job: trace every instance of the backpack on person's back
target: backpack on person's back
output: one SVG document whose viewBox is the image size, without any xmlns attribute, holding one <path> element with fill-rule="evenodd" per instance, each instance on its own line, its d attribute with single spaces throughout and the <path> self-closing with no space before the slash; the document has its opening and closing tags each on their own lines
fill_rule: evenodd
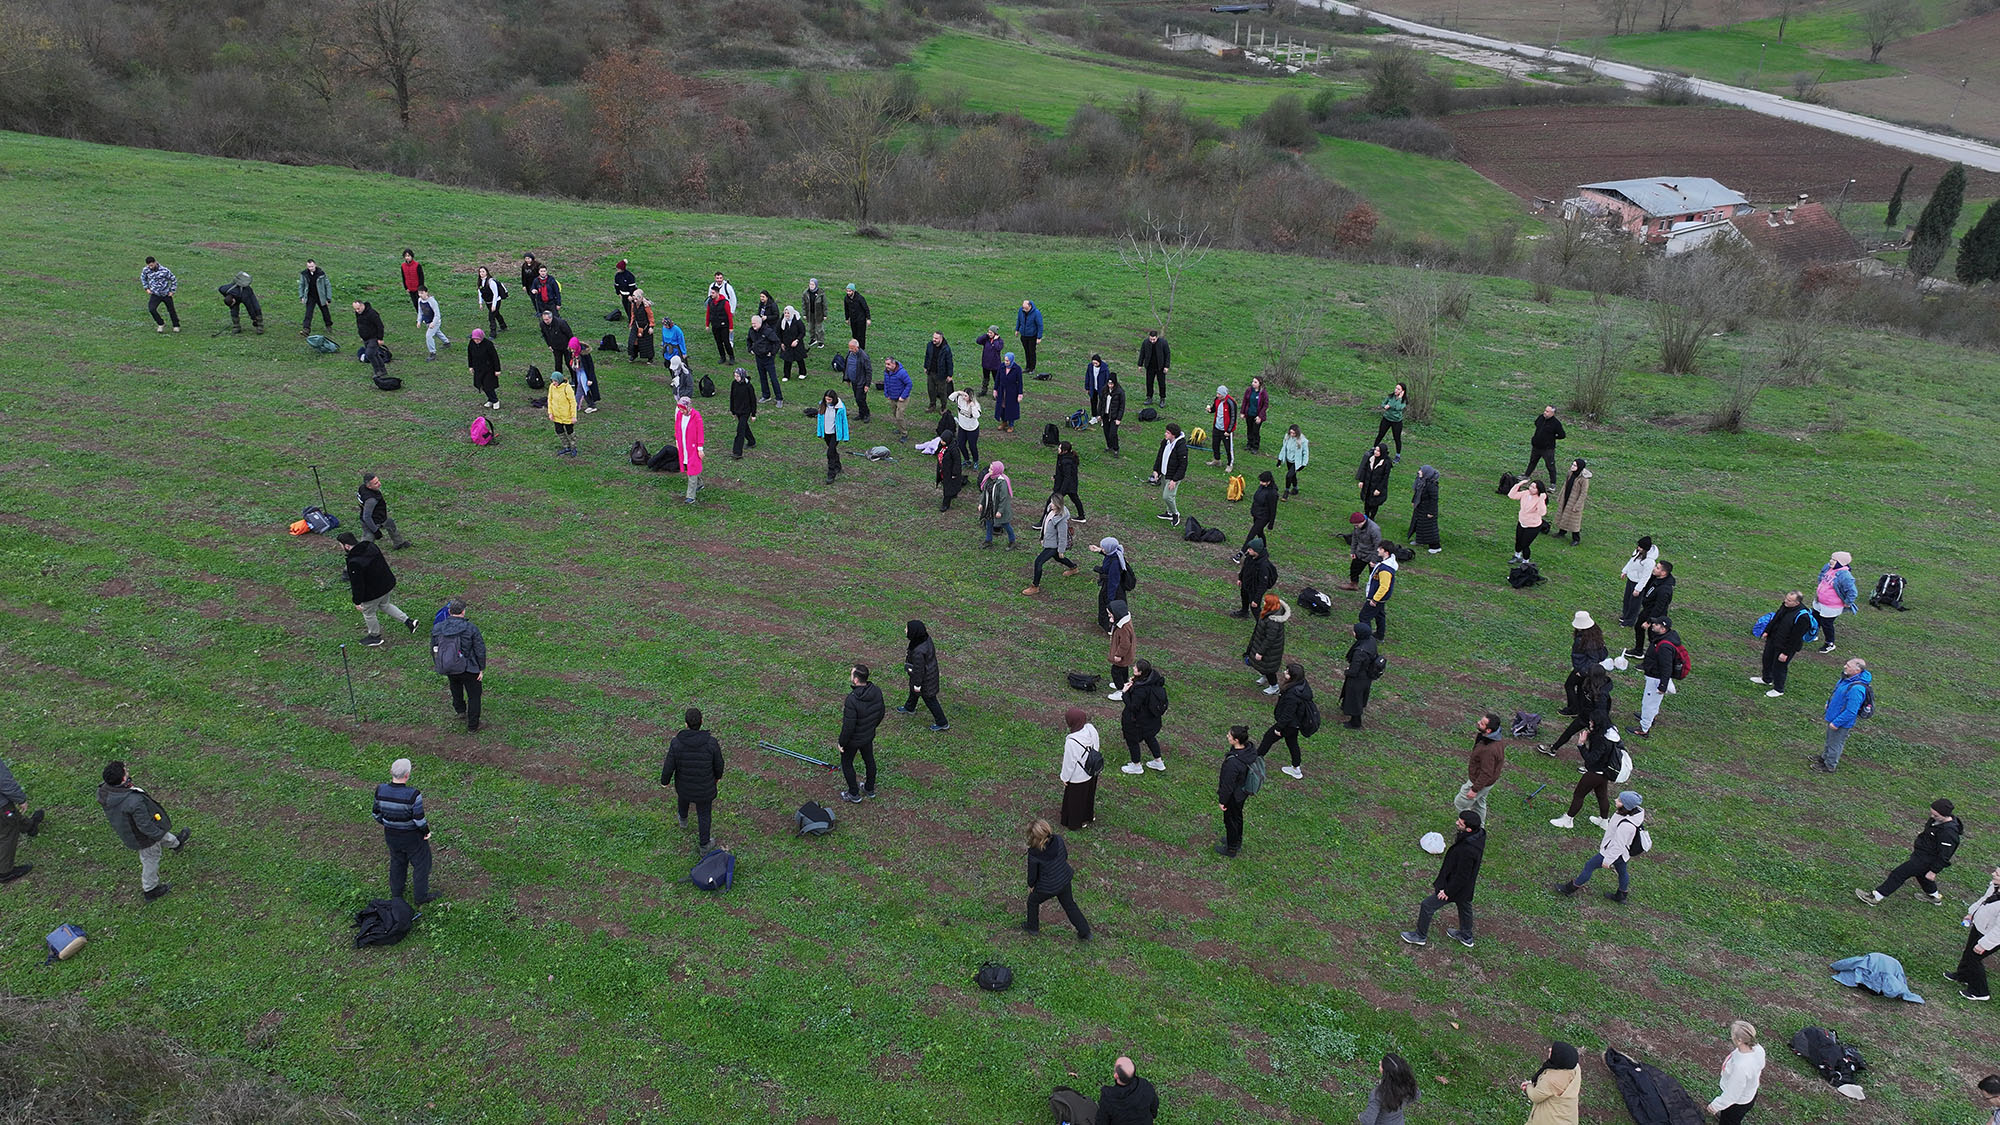
<svg viewBox="0 0 2000 1125">
<path fill-rule="evenodd" d="M 1268 773 L 1264 758 L 1260 755 L 1252 760 L 1236 790 L 1236 798 L 1239 803 L 1260 792 L 1267 779 Z"/>
<path fill-rule="evenodd" d="M 442 675 L 459 675 L 474 671 L 471 649 L 471 633 L 459 632 L 436 638 L 433 655 L 435 672 Z"/>
<path fill-rule="evenodd" d="M 1677 681 L 1685 679 L 1691 674 L 1692 668 L 1691 655 L 1682 643 L 1662 639 L 1654 642 L 1666 649 L 1673 657 L 1672 679 Z"/>
</svg>

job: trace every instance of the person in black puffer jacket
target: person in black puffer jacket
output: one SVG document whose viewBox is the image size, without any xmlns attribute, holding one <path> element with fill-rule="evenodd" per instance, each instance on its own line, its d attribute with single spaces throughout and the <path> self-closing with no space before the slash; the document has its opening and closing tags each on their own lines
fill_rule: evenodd
<svg viewBox="0 0 2000 1125">
<path fill-rule="evenodd" d="M 1346 655 L 1347 667 L 1341 690 L 1341 710 L 1347 717 L 1344 724 L 1348 729 L 1362 729 L 1362 718 L 1372 690 L 1379 645 L 1368 622 L 1358 622 L 1352 626 L 1352 634 L 1355 638 Z"/>
<path fill-rule="evenodd" d="M 1251 539 L 1245 544 L 1236 582 L 1239 592 L 1239 609 L 1229 615 L 1238 618 L 1250 618 L 1252 607 L 1261 604 L 1264 594 L 1275 586 L 1277 578 L 1276 570 L 1268 557 L 1265 541 L 1260 537 Z"/>
<path fill-rule="evenodd" d="M 730 387 L 730 411 L 736 422 L 732 459 L 740 460 L 746 447 L 755 448 L 756 440 L 749 425 L 756 417 L 758 402 L 756 391 L 749 379 L 747 369 L 736 367 Z"/>
<path fill-rule="evenodd" d="M 1053 492 L 1055 496 L 1068 498 L 1074 510 L 1073 523 L 1079 524 L 1087 523 L 1082 502 L 1079 495 L 1079 480 L 1080 458 L 1069 441 L 1063 441 L 1059 443 L 1055 470 Z"/>
<path fill-rule="evenodd" d="M 850 670 L 851 689 L 844 702 L 841 728 L 837 743 L 846 785 L 840 796 L 842 800 L 856 803 L 875 797 L 876 765 L 874 754 L 874 737 L 885 713 L 884 700 L 880 688 L 870 682 L 871 671 L 866 664 L 854 664 Z M 866 772 L 865 789 L 858 785 L 854 763 L 857 753 L 863 759 Z"/>
<path fill-rule="evenodd" d="M 1278 685 L 1280 691 L 1274 710 L 1273 723 L 1261 740 L 1256 753 L 1262 758 L 1282 736 L 1291 754 L 1291 765 L 1282 768 L 1282 772 L 1295 779 L 1303 779 L 1301 753 L 1298 739 L 1313 707 L 1313 692 L 1299 663 L 1287 663 Z"/>
<path fill-rule="evenodd" d="M 1151 1082 L 1136 1074 L 1136 1064 L 1128 1057 L 1119 1057 L 1114 1064 L 1114 1084 L 1101 1087 L 1095 1125 L 1151 1125 L 1157 1118 L 1160 1100 Z"/>
<path fill-rule="evenodd" d="M 1241 792 L 1244 781 L 1259 756 L 1250 746 L 1248 726 L 1236 725 L 1229 729 L 1227 750 L 1219 771 L 1217 797 L 1223 816 L 1225 839 L 1214 847 L 1216 854 L 1229 858 L 1236 856 L 1241 848 L 1244 828 L 1243 811 L 1247 795 Z"/>
<path fill-rule="evenodd" d="M 1750 681 L 1768 687 L 1767 697 L 1781 697 L 1784 693 L 1791 661 L 1802 647 L 1809 628 L 1812 624 L 1813 609 L 1806 605 L 1801 591 L 1791 591 L 1785 595 L 1765 630 L 1761 674 Z"/>
<path fill-rule="evenodd" d="M 722 750 L 714 736 L 702 729 L 703 716 L 699 709 L 689 708 L 684 715 L 686 728 L 671 740 L 663 766 L 660 783 L 663 788 L 672 785 L 677 793 L 679 825 L 685 830 L 690 805 L 697 811 L 700 850 L 706 851 L 714 845 L 711 833 L 711 809 L 718 792 L 718 782 L 725 772 Z"/>
<path fill-rule="evenodd" d="M 1432 883 L 1432 891 L 1420 905 L 1416 930 L 1401 932 L 1401 939 L 1408 944 L 1422 946 L 1427 944 L 1428 931 L 1433 915 L 1447 904 L 1455 904 L 1460 925 L 1446 934 L 1468 948 L 1475 944 L 1472 903 L 1487 837 L 1477 810 L 1468 809 L 1459 813 L 1454 838 L 1445 851 L 1439 873 Z"/>
<path fill-rule="evenodd" d="M 922 621 L 913 620 L 906 623 L 907 646 L 905 668 L 909 678 L 910 690 L 906 703 L 894 709 L 900 714 L 913 714 L 920 698 L 934 719 L 931 731 L 941 732 L 949 729 L 949 723 L 939 703 L 939 671 L 935 645 Z"/>
<path fill-rule="evenodd" d="M 1041 904 L 1052 897 L 1058 901 L 1075 930 L 1079 941 L 1090 941 L 1091 927 L 1076 904 L 1071 892 L 1073 876 L 1064 840 L 1044 818 L 1033 822 L 1028 838 L 1027 880 L 1030 891 L 1026 918 L 1022 928 L 1029 933 L 1039 932 Z"/>
<path fill-rule="evenodd" d="M 346 554 L 345 567 L 355 608 L 362 614 L 367 631 L 361 643 L 373 648 L 384 644 L 378 615 L 385 613 L 414 633 L 417 622 L 388 600 L 396 586 L 396 579 L 384 555 L 372 540 L 363 544 L 353 533 L 342 531 L 335 539 Z"/>
<path fill-rule="evenodd" d="M 1150 661 L 1142 658 L 1136 661 L 1134 677 L 1123 690 L 1123 709 L 1120 720 L 1120 729 L 1131 759 L 1122 772 L 1137 773 L 1141 764 L 1140 746 L 1144 744 L 1152 755 L 1146 765 L 1161 772 L 1166 769 L 1158 738 L 1169 703 L 1163 676 L 1155 670 Z"/>
<path fill-rule="evenodd" d="M 1649 622 L 1668 616 L 1675 587 L 1672 563 L 1660 559 L 1653 564 L 1649 585 L 1638 595 L 1634 615 L 1634 646 L 1621 654 L 1631 661 L 1641 660 L 1647 654 L 1651 641 Z"/>
</svg>

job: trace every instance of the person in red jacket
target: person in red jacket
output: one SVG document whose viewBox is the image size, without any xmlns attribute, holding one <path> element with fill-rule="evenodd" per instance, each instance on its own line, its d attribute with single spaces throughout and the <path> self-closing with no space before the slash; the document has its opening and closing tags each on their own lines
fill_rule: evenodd
<svg viewBox="0 0 2000 1125">
<path fill-rule="evenodd" d="M 400 266 L 402 283 L 412 301 L 413 311 L 421 312 L 419 291 L 425 288 L 425 283 L 423 267 L 417 260 L 412 249 L 406 248 L 402 253 L 402 261 Z"/>
<path fill-rule="evenodd" d="M 705 322 L 711 331 L 718 351 L 719 363 L 732 364 L 736 361 L 733 346 L 733 312 L 727 296 L 719 285 L 711 285 L 706 306 Z"/>
</svg>

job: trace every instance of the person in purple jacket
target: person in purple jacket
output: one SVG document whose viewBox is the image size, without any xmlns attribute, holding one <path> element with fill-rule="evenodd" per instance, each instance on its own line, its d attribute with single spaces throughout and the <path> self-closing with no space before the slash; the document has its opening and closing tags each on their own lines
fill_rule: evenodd
<svg viewBox="0 0 2000 1125">
<path fill-rule="evenodd" d="M 992 384 L 997 381 L 997 375 L 1002 366 L 1004 351 L 1004 343 L 997 325 L 990 325 L 986 331 L 976 338 L 975 342 L 981 349 L 982 384 L 978 394 L 981 398 L 987 395 Z"/>
</svg>

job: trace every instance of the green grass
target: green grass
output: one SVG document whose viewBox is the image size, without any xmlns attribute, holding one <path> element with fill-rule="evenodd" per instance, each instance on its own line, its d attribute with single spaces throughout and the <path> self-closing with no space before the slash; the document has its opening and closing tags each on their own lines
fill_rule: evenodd
<svg viewBox="0 0 2000 1125">
<path fill-rule="evenodd" d="M 665 437 L 669 405 L 659 374 L 605 362 L 606 409 L 580 426 L 581 460 L 561 461 L 518 376 L 542 351 L 523 331 L 506 333 L 501 445 L 475 450 L 463 438 L 476 401 L 457 362 L 424 365 L 393 265 L 407 243 L 427 261 L 454 336 L 471 327 L 470 268 L 543 252 L 593 335 L 621 255 L 668 313 L 691 317 L 709 272 L 789 298 L 808 274 L 870 292 L 875 353 L 914 358 L 933 327 L 960 346 L 1028 294 L 1046 309 L 1049 337 L 1018 436 L 986 438 L 1031 506 L 1052 467 L 1039 427 L 1080 404 L 1077 374 L 1093 349 L 1127 369 L 1147 317 L 1137 282 L 1100 243 L 907 229 L 859 241 L 837 224 L 668 214 L 467 192 L 347 171 L 238 163 L 0 135 L 11 237 L 0 253 L 16 382 L 0 444 L 0 655 L 10 764 L 50 819 L 0 917 L 0 993 L 81 996 L 102 1024 L 171 1038 L 399 1122 L 1026 1122 L 1056 1083 L 1095 1087 L 1118 1052 L 1136 1054 L 1178 1122 L 1351 1119 L 1386 1048 L 1416 1062 L 1430 1122 L 1511 1121 L 1546 1038 L 1635 1050 L 1705 1094 L 1733 1016 L 1758 1021 L 1773 1046 L 1762 1111 L 1772 1121 L 1973 1123 L 1965 1083 L 1991 1067 L 1992 1025 L 1935 979 L 1962 942 L 1954 914 L 1910 899 L 1863 911 L 1846 894 L 1901 858 L 1930 798 L 1953 794 L 1978 832 L 1995 676 L 1984 629 L 1995 588 L 2000 369 L 1993 356 L 1846 332 L 1825 385 L 1766 392 L 1745 435 L 1708 435 L 1687 424 L 1721 395 L 1713 380 L 1626 372 L 1610 423 L 1570 429 L 1597 472 L 1582 545 L 1540 547 L 1550 585 L 1518 592 L 1503 584 L 1512 513 L 1490 481 L 1519 462 L 1531 415 L 1565 395 L 1569 341 L 1600 312 L 1576 292 L 1539 306 L 1520 282 L 1479 282 L 1469 323 L 1446 332 L 1440 420 L 1411 429 L 1384 526 L 1400 534 L 1414 465 L 1442 468 L 1447 551 L 1407 566 L 1367 732 L 1328 727 L 1309 747 L 1303 784 L 1279 777 L 1251 806 L 1246 854 L 1218 860 L 1212 774 L 1224 727 L 1268 714 L 1241 665 L 1226 549 L 1179 543 L 1136 481 L 1159 429 L 1133 423 L 1122 462 L 1082 439 L 1089 536 L 1120 536 L 1144 578 L 1133 602 L 1141 648 L 1169 677 L 1168 774 L 1105 779 L 1097 826 L 1070 837 L 1095 944 L 1017 934 L 1025 824 L 1056 811 L 1060 711 L 1079 704 L 1110 730 L 1112 706 L 1066 688 L 1063 673 L 1104 667 L 1087 576 L 1021 598 L 1030 552 L 977 551 L 969 502 L 940 516 L 923 457 L 863 464 L 830 490 L 796 410 L 765 411 L 755 452 L 730 462 L 721 400 L 708 400 L 710 473 L 700 507 L 623 461 L 629 442 Z M 1698 669 L 1635 755 L 1661 848 L 1636 864 L 1633 902 L 1554 901 L 1546 886 L 1580 867 L 1595 838 L 1542 823 L 1575 769 L 1513 743 L 1481 886 L 1479 949 L 1396 943 L 1435 868 L 1415 839 L 1447 825 L 1474 714 L 1557 709 L 1573 610 L 1615 608 L 1618 565 L 1637 534 L 1657 535 L 1683 576 L 1674 611 Z M 1174 419 L 1258 369 L 1251 327 L 1274 302 L 1322 305 L 1330 338 L 1271 418 L 1304 426 L 1318 455 L 1272 538 L 1284 593 L 1340 581 L 1350 473 L 1395 366 L 1370 349 L 1388 334 L 1374 303 L 1407 272 L 1220 252 L 1189 277 L 1175 323 Z M 486 731 L 456 732 L 418 641 L 362 650 L 333 543 L 283 533 L 313 494 L 312 463 L 343 518 L 359 470 L 380 471 L 416 549 L 392 556 L 411 612 L 465 592 L 492 645 Z M 1832 778 L 1805 773 L 1833 661 L 1809 655 L 1779 702 L 1749 688 L 1750 622 L 1835 548 L 1910 578 L 1913 612 L 1846 619 L 1840 649 L 1876 665 L 1882 709 Z M 884 792 L 823 839 L 793 839 L 790 810 L 835 788 L 816 768 L 749 749 L 756 737 L 823 754 L 852 659 L 874 663 L 893 693 L 905 619 L 938 636 L 953 730 L 940 738 L 895 715 L 880 738 Z M 366 815 L 368 786 L 407 753 L 433 809 L 441 901 L 400 947 L 349 949 L 351 912 L 382 890 L 382 843 Z M 713 899 L 679 882 L 694 857 L 654 784 L 666 736 L 695 704 L 729 751 L 717 832 L 740 856 L 736 889 Z M 292 334 L 292 274 L 308 253 L 388 316 L 404 390 L 378 394 L 350 358 L 312 356 Z M 91 798 L 96 772 L 119 756 L 199 837 L 165 864 L 176 893 L 150 907 Z M 1837 1026 L 1882 1076 L 1852 1105 L 1801 1069 L 1782 1043 L 1805 1022 Z M 1876 948 L 1903 958 L 1929 1007 L 1870 1001 L 1828 983 L 1826 962 Z M 134 278 L 147 252 L 179 271 L 188 332 L 151 333 Z M 273 312 L 271 336 L 225 336 L 212 286 L 249 269 Z M 1331 697 L 1345 621 L 1298 618 L 1287 647 Z M 1220 472 L 1195 465 L 1182 508 L 1240 533 Z M 92 932 L 81 958 L 41 970 L 40 935 L 65 920 Z M 1992 851 L 1978 845 L 1944 880 L 1954 901 L 1976 893 Z M 984 996 L 969 977 L 989 957 L 1012 964 L 1016 990 Z M 1591 1063 L 1587 1114 L 1620 1118 L 1610 1081 Z M 1765 339 L 1759 328 L 1715 342 L 1718 368 Z M 347 643 L 363 722 L 348 716 L 340 644 Z M 858 425 L 855 446 L 890 440 L 882 421 Z"/>
<path fill-rule="evenodd" d="M 1847 204 L 1842 210 L 1842 223 L 1848 230 L 1863 238 L 1881 238 L 1886 233 L 1900 234 L 1913 228 L 1926 200 L 1921 197 L 1904 202 L 1896 229 L 1889 230 L 1882 225 L 1887 212 L 1886 201 Z M 1962 207 L 1945 256 L 1933 272 L 1933 276 L 1952 280 L 1959 241 L 1996 200 L 1966 200 Z M 1878 256 L 1885 262 L 1900 266 L 1907 261 L 1907 250 L 1881 252 Z"/>
<path fill-rule="evenodd" d="M 1650 33 L 1573 41 L 1570 48 L 1649 68 L 1681 71 L 1711 80 L 1768 90 L 1789 91 L 1794 74 L 1810 73 L 1829 83 L 1847 80 L 1886 77 L 1902 73 L 1891 65 L 1828 55 L 1797 42 L 1790 27 L 1785 42 L 1777 42 L 1771 33 L 1748 29 L 1753 25 L 1739 25 L 1724 28 Z"/>
<path fill-rule="evenodd" d="M 1499 223 L 1516 222 L 1529 229 L 1540 229 L 1541 222 L 1525 214 L 1521 201 L 1462 163 L 1417 155 L 1366 142 L 1324 137 L 1306 159 L 1320 172 L 1365 196 L 1382 216 L 1385 224 L 1407 235 L 1428 237 L 1455 244 L 1470 236 L 1484 235 Z"/>
</svg>

